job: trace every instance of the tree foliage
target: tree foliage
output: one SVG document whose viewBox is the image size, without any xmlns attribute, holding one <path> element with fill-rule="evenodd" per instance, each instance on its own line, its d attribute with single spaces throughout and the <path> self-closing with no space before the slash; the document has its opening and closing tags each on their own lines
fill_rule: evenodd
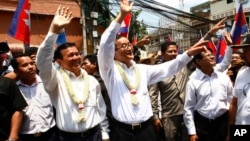
<svg viewBox="0 0 250 141">
<path fill-rule="evenodd" d="M 142 11 L 142 9 L 139 10 L 135 11 L 132 12 L 132 16 L 130 24 L 129 33 L 129 40 L 132 41 L 134 36 L 137 36 L 137 39 L 141 39 L 146 35 L 148 34 L 146 27 L 146 26 L 143 22 L 143 20 L 141 21 L 136 20 L 138 19 L 138 17 Z"/>
</svg>

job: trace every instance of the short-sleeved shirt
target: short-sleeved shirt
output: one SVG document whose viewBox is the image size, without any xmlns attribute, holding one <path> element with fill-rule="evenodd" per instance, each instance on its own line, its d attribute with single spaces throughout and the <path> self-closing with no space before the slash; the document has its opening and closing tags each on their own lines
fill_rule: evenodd
<svg viewBox="0 0 250 141">
<path fill-rule="evenodd" d="M 22 111 L 27 105 L 26 101 L 25 100 L 19 90 L 19 89 L 14 81 L 14 80 L 9 79 L 4 77 L 0 77 L 0 140 L 4 140 L 8 138 L 10 130 L 11 124 L 11 120 L 12 114 L 16 111 Z"/>
</svg>

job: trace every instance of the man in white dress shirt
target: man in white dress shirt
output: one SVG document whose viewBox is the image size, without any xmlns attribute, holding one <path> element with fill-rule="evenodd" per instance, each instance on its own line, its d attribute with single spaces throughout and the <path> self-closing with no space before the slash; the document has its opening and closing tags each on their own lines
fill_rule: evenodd
<svg viewBox="0 0 250 141">
<path fill-rule="evenodd" d="M 52 22 L 48 33 L 45 39 L 38 49 L 37 58 L 37 66 L 40 72 L 40 76 L 44 83 L 46 91 L 49 93 L 53 104 L 56 110 L 56 122 L 59 129 L 59 137 L 61 141 L 83 141 L 87 140 L 96 141 L 100 141 L 103 139 L 109 139 L 108 132 L 108 122 L 106 116 L 106 107 L 101 92 L 100 86 L 97 80 L 92 76 L 88 75 L 86 71 L 81 68 L 81 56 L 75 44 L 73 43 L 67 43 L 60 45 L 54 52 L 54 47 L 58 35 L 66 25 L 68 25 L 73 17 L 69 9 L 59 7 Z M 53 55 L 55 61 L 61 66 L 58 69 L 53 65 Z"/>
<path fill-rule="evenodd" d="M 98 52 L 98 59 L 100 72 L 108 91 L 109 96 L 111 100 L 112 113 L 115 121 L 113 134 L 111 136 L 111 140 L 118 141 L 155 141 L 156 139 L 151 118 L 153 116 L 151 104 L 148 90 L 148 86 L 174 74 L 186 65 L 192 58 L 191 56 L 198 53 L 204 49 L 203 44 L 206 42 L 201 42 L 192 47 L 172 61 L 153 66 L 140 64 L 137 65 L 134 61 L 133 46 L 126 37 L 120 37 L 116 39 L 116 36 L 123 20 L 126 15 L 132 11 L 133 4 L 126 0 L 120 0 L 120 12 L 103 34 L 101 38 L 99 51 Z"/>
<path fill-rule="evenodd" d="M 185 67 L 180 71 L 171 77 L 164 79 L 164 80 L 152 85 L 149 90 L 150 92 L 154 117 L 154 124 L 158 130 L 162 127 L 164 127 L 165 135 L 165 141 L 184 141 L 188 140 L 187 131 L 183 120 L 184 106 L 185 93 L 186 85 L 188 81 L 190 73 L 190 66 Z M 163 61 L 170 61 L 176 57 L 178 52 L 178 48 L 175 42 L 166 42 L 161 46 L 162 58 Z M 232 52 L 231 46 L 227 46 L 224 57 L 221 63 L 216 64 L 215 69 L 223 73 L 228 67 L 230 63 Z M 210 40 L 211 36 L 216 33 L 220 29 L 226 28 L 224 23 L 226 18 L 224 18 L 211 28 L 205 35 L 201 40 L 205 40 L 206 39 Z M 162 119 L 158 118 L 159 112 L 158 107 L 158 99 L 160 97 L 161 101 L 162 107 L 161 115 Z M 229 40 L 226 33 L 225 33 L 227 41 Z M 160 91 L 160 95 L 158 98 L 158 96 Z"/>
<path fill-rule="evenodd" d="M 24 54 L 19 54 L 21 55 L 16 56 L 11 60 L 11 64 L 13 68 L 15 73 L 20 78 L 16 83 L 18 86 L 28 105 L 23 111 L 24 111 L 23 123 L 20 132 L 20 139 L 24 141 L 58 141 L 57 136 L 55 123 L 52 104 L 48 94 L 45 90 L 42 82 L 40 78 L 36 73 L 37 71 L 34 60 L 28 55 Z"/>
<path fill-rule="evenodd" d="M 250 125 L 250 108 L 249 110 L 250 104 L 250 57 L 250 34 L 248 33 L 240 45 L 231 46 L 234 48 L 241 48 L 243 51 L 242 56 L 244 60 L 245 66 L 241 67 L 241 68 L 238 73 L 236 79 L 233 92 L 233 97 L 232 101 L 230 105 L 229 114 L 229 126 L 232 125 Z M 228 135 L 228 141 L 229 141 L 229 133 Z"/>
<path fill-rule="evenodd" d="M 230 102 L 232 98 L 232 84 L 228 76 L 214 68 L 215 64 L 215 58 L 211 51 L 207 50 L 193 57 L 193 61 L 196 66 L 196 70 L 192 73 L 186 87 L 186 94 L 184 108 L 184 121 L 188 131 L 190 141 L 221 141 L 225 140 L 227 132 L 228 111 Z"/>
</svg>

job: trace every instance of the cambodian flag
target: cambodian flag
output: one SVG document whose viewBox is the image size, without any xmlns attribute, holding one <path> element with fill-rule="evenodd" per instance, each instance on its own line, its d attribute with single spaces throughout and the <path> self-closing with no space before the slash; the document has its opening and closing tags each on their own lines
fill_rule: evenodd
<svg viewBox="0 0 250 141">
<path fill-rule="evenodd" d="M 133 39 L 132 40 L 132 44 L 135 45 L 136 45 L 137 41 L 137 35 L 134 35 Z"/>
<path fill-rule="evenodd" d="M 56 42 L 57 46 L 59 46 L 66 43 L 67 42 L 65 30 L 63 28 L 63 31 L 59 34 L 57 39 Z"/>
<path fill-rule="evenodd" d="M 223 59 L 225 54 L 225 52 L 227 45 L 225 40 L 223 36 L 220 36 L 218 40 L 216 54 L 216 63 L 220 63 Z"/>
<path fill-rule="evenodd" d="M 240 3 L 236 13 L 233 26 L 231 32 L 233 45 L 240 44 L 241 40 L 241 35 L 246 33 L 248 32 L 246 19 L 245 16 L 244 11 L 243 13 L 242 3 Z"/>
<path fill-rule="evenodd" d="M 29 44 L 30 42 L 30 5 L 28 0 L 19 0 L 19 2 L 16 10 L 14 14 L 10 28 L 8 34 L 13 37 L 24 42 L 25 44 Z"/>
<path fill-rule="evenodd" d="M 121 25 L 120 29 L 118 33 L 118 35 L 126 37 L 128 37 L 130 23 L 132 14 L 130 13 L 126 15 Z"/>
<path fill-rule="evenodd" d="M 210 39 L 209 38 L 207 45 L 208 48 L 211 49 L 212 53 L 215 54 L 216 54 L 217 48 L 216 50 L 216 46 L 215 46 L 213 41 Z"/>
</svg>

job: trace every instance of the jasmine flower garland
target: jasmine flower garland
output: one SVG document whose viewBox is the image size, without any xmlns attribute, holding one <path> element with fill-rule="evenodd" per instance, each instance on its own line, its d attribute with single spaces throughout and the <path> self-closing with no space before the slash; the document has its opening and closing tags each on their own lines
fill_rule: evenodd
<svg viewBox="0 0 250 141">
<path fill-rule="evenodd" d="M 86 119 L 84 109 L 84 105 L 87 100 L 89 96 L 89 80 L 88 75 L 86 71 L 83 71 L 84 83 L 84 94 L 82 99 L 78 98 L 74 92 L 69 76 L 61 67 L 60 70 L 60 71 L 63 77 L 66 87 L 67 90 L 69 95 L 73 101 L 77 104 L 78 104 L 78 108 L 79 112 L 78 119 L 77 121 L 79 122 L 83 122 L 87 120 Z"/>
<path fill-rule="evenodd" d="M 130 91 L 132 104 L 135 105 L 135 106 L 139 104 L 139 102 L 137 96 L 136 97 L 137 91 L 135 90 L 137 90 L 140 84 L 140 74 L 139 69 L 136 64 L 135 66 L 134 64 L 133 68 L 135 73 L 136 80 L 135 85 L 132 85 L 129 80 L 126 73 L 119 62 L 115 61 L 115 64 L 119 71 L 121 75 L 123 80 L 127 87 Z"/>
</svg>

